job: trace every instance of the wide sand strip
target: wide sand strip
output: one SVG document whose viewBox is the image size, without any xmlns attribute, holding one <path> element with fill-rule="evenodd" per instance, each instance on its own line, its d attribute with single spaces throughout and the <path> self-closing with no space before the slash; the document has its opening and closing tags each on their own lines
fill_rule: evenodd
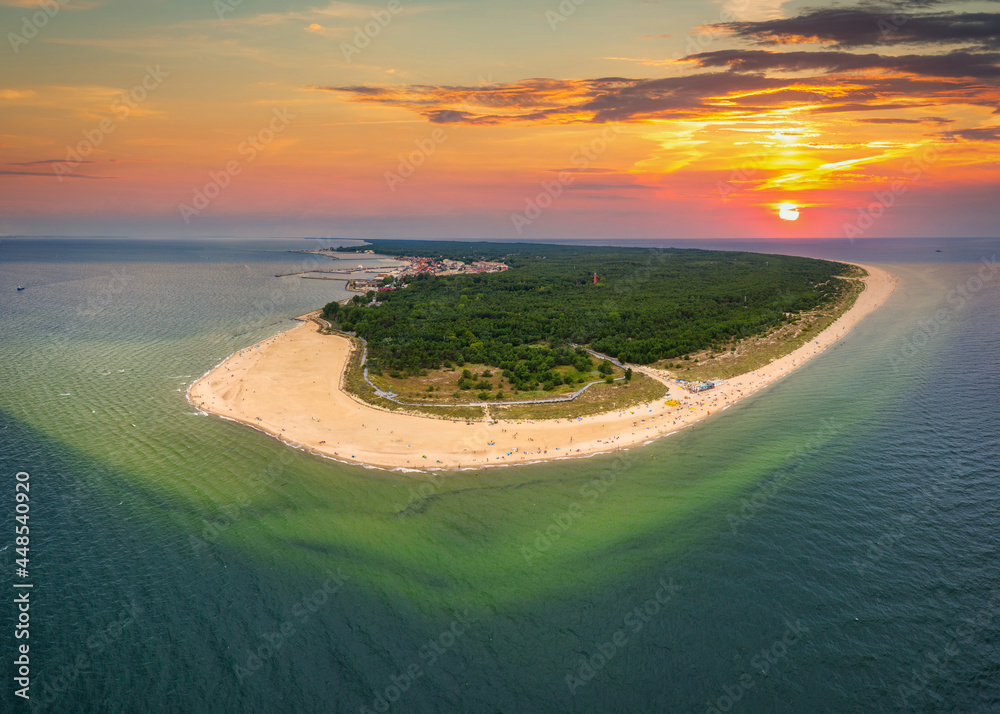
<svg viewBox="0 0 1000 714">
<path fill-rule="evenodd" d="M 664 372 L 645 367 L 632 367 L 671 386 L 669 397 L 681 401 L 680 407 L 667 406 L 664 399 L 623 410 L 576 419 L 514 420 L 494 423 L 439 419 L 387 411 L 361 402 L 340 389 L 340 384 L 352 347 L 348 338 L 320 334 L 313 322 L 306 322 L 286 332 L 235 353 L 191 386 L 187 397 L 196 408 L 258 428 L 286 442 L 341 461 L 394 469 L 471 469 L 585 455 L 632 447 L 675 431 L 721 410 L 788 374 L 844 336 L 857 323 L 883 303 L 896 287 L 897 279 L 882 269 L 864 266 L 868 271 L 866 287 L 850 310 L 810 342 L 761 369 L 727 380 L 725 384 L 707 392 L 693 395 L 667 379 Z"/>
</svg>

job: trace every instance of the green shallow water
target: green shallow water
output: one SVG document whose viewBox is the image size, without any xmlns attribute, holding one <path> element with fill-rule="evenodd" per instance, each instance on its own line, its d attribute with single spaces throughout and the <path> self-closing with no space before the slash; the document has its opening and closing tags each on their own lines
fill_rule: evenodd
<svg viewBox="0 0 1000 714">
<path fill-rule="evenodd" d="M 2 247 L 0 416 L 6 484 L 17 469 L 32 472 L 33 558 L 37 594 L 35 708 L 57 711 L 359 711 L 399 694 L 394 711 L 706 711 L 726 705 L 757 711 L 928 709 L 949 701 L 958 711 L 998 707 L 996 638 L 1000 618 L 992 617 L 928 683 L 916 686 L 909 671 L 949 645 L 956 623 L 992 611 L 998 546 L 998 471 L 989 448 L 997 434 L 996 283 L 989 283 L 924 342 L 919 327 L 997 243 L 962 242 L 964 252 L 935 264 L 921 243 L 885 245 L 880 258 L 903 282 L 891 301 L 836 346 L 776 385 L 703 423 L 638 450 L 586 459 L 446 475 L 406 474 L 343 465 L 292 449 L 248 428 L 196 413 L 183 399 L 186 386 L 228 353 L 290 327 L 289 318 L 342 295 L 330 282 L 272 277 L 302 260 L 281 250 L 308 245 L 5 241 Z M 789 621 L 809 630 L 763 671 L 753 655 L 783 638 Z M 628 640 L 606 657 L 599 652 L 619 629 Z M 667 603 L 655 601 L 664 581 L 675 587 Z M 420 673 L 410 685 L 400 676 L 415 665 Z"/>
</svg>

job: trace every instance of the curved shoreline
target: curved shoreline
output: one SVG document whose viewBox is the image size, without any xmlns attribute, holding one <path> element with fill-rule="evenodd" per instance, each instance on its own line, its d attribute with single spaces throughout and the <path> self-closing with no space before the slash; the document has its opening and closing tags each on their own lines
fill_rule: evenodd
<svg viewBox="0 0 1000 714">
<path fill-rule="evenodd" d="M 700 394 L 683 393 L 656 369 L 640 366 L 632 367 L 671 386 L 670 397 L 680 400 L 680 407 L 669 407 L 661 400 L 623 410 L 574 419 L 502 420 L 496 423 L 437 418 L 387 411 L 360 401 L 341 389 L 341 378 L 352 351 L 349 338 L 317 333 L 308 319 L 290 330 L 235 352 L 189 386 L 185 396 L 196 409 L 251 426 L 288 444 L 339 461 L 379 468 L 414 471 L 473 469 L 588 456 L 640 446 L 689 426 L 784 377 L 846 335 L 855 325 L 885 302 L 896 286 L 897 279 L 883 269 L 862 265 L 869 274 L 853 306 L 811 341 L 763 367 L 727 380 L 722 386 Z"/>
</svg>

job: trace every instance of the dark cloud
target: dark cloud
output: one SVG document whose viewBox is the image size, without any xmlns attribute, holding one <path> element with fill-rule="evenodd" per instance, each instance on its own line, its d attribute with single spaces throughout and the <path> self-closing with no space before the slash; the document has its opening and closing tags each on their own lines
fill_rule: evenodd
<svg viewBox="0 0 1000 714">
<path fill-rule="evenodd" d="M 929 116 L 915 119 L 890 117 L 878 117 L 860 118 L 856 120 L 860 123 L 879 124 L 887 125 L 902 124 L 929 124 L 942 125 L 954 122 L 956 120 L 946 118 Z"/>
<path fill-rule="evenodd" d="M 998 104 L 1000 69 L 990 64 L 993 55 L 962 69 L 964 61 L 960 54 L 929 56 L 910 55 L 899 58 L 843 53 L 781 53 L 733 50 L 695 55 L 694 60 L 705 66 L 741 67 L 747 71 L 708 72 L 660 79 L 618 79 L 613 85 L 601 80 L 547 80 L 543 90 L 535 83 L 517 83 L 498 86 L 489 107 L 478 104 L 474 87 L 403 86 L 375 94 L 356 94 L 348 87 L 332 87 L 328 90 L 350 94 L 351 100 L 409 109 L 436 124 L 492 125 L 518 123 L 604 124 L 648 121 L 652 119 L 741 118 L 777 109 L 806 106 L 811 113 L 862 112 L 933 107 L 957 103 L 994 107 Z M 811 69 L 820 75 L 793 77 L 767 75 L 783 68 L 800 72 Z M 904 74 L 903 66 L 913 71 Z"/>
<path fill-rule="evenodd" d="M 498 123 L 495 117 L 481 116 L 465 111 L 444 109 L 442 110 L 433 110 L 425 112 L 424 115 L 431 123 L 442 124 L 483 124 Z"/>
<path fill-rule="evenodd" d="M 985 127 L 981 128 L 973 128 L 954 131 L 943 132 L 939 135 L 945 138 L 953 140 L 957 138 L 963 139 L 967 141 L 1000 141 L 1000 127 Z"/>
<path fill-rule="evenodd" d="M 66 163 L 66 159 L 48 159 L 44 160 L 39 160 L 27 162 L 12 162 L 8 165 L 21 166 L 27 166 L 49 164 Z M 92 164 L 96 161 L 86 160 L 72 162 L 75 164 Z"/>
<path fill-rule="evenodd" d="M 782 79 L 720 72 L 659 79 L 606 78 L 573 80 L 536 79 L 503 85 L 495 85 L 486 90 L 473 87 L 414 85 L 373 92 L 357 92 L 354 87 L 325 87 L 319 89 L 350 94 L 354 101 L 401 107 L 416 111 L 433 123 L 491 124 L 508 123 L 609 123 L 621 121 L 635 121 L 650 117 L 686 117 L 695 112 L 711 110 L 709 100 L 731 93 L 780 88 L 788 82 Z M 484 109 L 501 110 L 489 113 Z"/>
<path fill-rule="evenodd" d="M 595 182 L 583 183 L 574 182 L 566 185 L 566 190 L 585 191 L 598 191 L 600 192 L 612 190 L 643 191 L 655 190 L 655 187 L 638 184 L 600 183 Z"/>
<path fill-rule="evenodd" d="M 94 176 L 82 174 L 69 173 L 58 175 L 52 172 L 38 172 L 18 171 L 0 170 L 0 175 L 28 176 L 32 176 L 52 178 L 74 178 L 99 180 L 112 179 L 117 177 Z"/>
<path fill-rule="evenodd" d="M 352 85 L 343 87 L 333 88 L 358 95 L 376 97 L 391 93 L 389 88 L 360 85 Z M 326 87 L 317 87 L 317 89 L 331 89 Z"/>
<path fill-rule="evenodd" d="M 754 42 L 770 44 L 819 43 L 833 43 L 843 47 L 857 47 L 887 44 L 964 44 L 996 49 L 1000 47 L 1000 16 L 996 13 L 960 13 L 946 12 L 914 14 L 890 7 L 860 6 L 851 8 L 832 8 L 812 9 L 795 17 L 771 20 L 718 23 L 709 26 Z"/>
<path fill-rule="evenodd" d="M 828 106 L 818 107 L 812 111 L 818 114 L 849 113 L 871 111 L 881 111 L 899 109 L 898 105 L 888 102 L 871 102 L 869 103 L 853 103 L 833 104 Z M 907 108 L 919 108 L 936 106 L 937 102 L 927 101 L 922 102 L 913 102 L 906 104 Z"/>
<path fill-rule="evenodd" d="M 711 104 L 716 98 L 739 92 L 778 89 L 787 84 L 784 80 L 762 76 L 742 76 L 731 73 L 705 73 L 696 75 L 647 80 L 633 80 L 628 84 L 598 93 L 589 100 L 579 104 L 574 110 L 592 114 L 590 121 L 597 123 L 644 120 L 650 118 L 686 117 L 698 112 L 711 110 Z"/>
<path fill-rule="evenodd" d="M 987 79 L 1000 77 L 1000 53 L 974 53 L 958 51 L 945 54 L 888 56 L 873 53 L 861 54 L 839 51 L 802 51 L 778 52 L 767 50 L 752 50 L 735 49 L 700 53 L 683 58 L 703 68 L 727 67 L 737 72 L 764 72 L 769 70 L 790 71 L 822 71 L 828 73 L 840 73 L 876 70 L 934 77 L 967 77 Z"/>
<path fill-rule="evenodd" d="M 904 0 L 894 5 L 868 3 L 851 8 L 808 9 L 793 18 L 753 22 L 732 22 L 710 26 L 760 44 L 781 45 L 798 42 L 824 42 L 837 47 L 826 51 L 777 51 L 773 49 L 730 49 L 699 53 L 683 58 L 697 70 L 688 75 L 659 78 L 527 79 L 478 87 L 449 85 L 333 86 L 315 88 L 345 94 L 353 101 L 405 108 L 436 124 L 492 125 L 517 123 L 600 124 L 677 119 L 741 120 L 779 109 L 796 109 L 815 114 L 908 110 L 961 104 L 988 107 L 1000 114 L 1000 15 L 988 13 L 911 12 L 943 4 L 943 0 L 919 0 L 906 4 L 907 14 L 898 14 Z M 846 51 L 842 48 L 913 41 L 940 47 L 942 43 L 964 43 L 964 49 L 895 55 Z M 870 119 L 869 124 L 908 123 L 945 124 L 951 121 L 940 117 L 915 120 Z"/>
<path fill-rule="evenodd" d="M 601 174 L 609 174 L 607 175 L 628 173 L 616 169 L 608 168 L 595 168 L 573 167 L 565 167 L 567 168 L 551 169 L 548 170 L 554 173 L 578 173 Z"/>
</svg>

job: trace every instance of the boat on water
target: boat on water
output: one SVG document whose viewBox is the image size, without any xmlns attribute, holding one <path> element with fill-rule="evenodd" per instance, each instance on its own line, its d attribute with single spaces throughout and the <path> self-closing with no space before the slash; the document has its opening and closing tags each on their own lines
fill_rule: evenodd
<svg viewBox="0 0 1000 714">
<path fill-rule="evenodd" d="M 22 286 L 17 286 L 16 290 L 19 291 L 23 291 L 25 288 Z"/>
</svg>

